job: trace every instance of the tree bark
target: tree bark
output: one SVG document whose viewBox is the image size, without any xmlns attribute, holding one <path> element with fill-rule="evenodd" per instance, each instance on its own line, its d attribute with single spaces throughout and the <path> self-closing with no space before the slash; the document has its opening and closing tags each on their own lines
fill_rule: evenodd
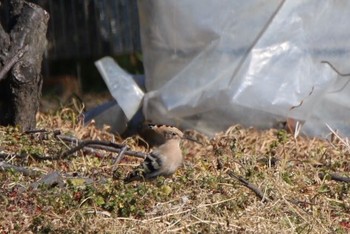
<svg viewBox="0 0 350 234">
<path fill-rule="evenodd" d="M 47 12 L 35 4 L 27 2 L 23 0 L 13 0 L 11 2 L 13 11 L 11 16 L 9 34 L 4 29 L 0 23 L 0 125 L 7 125 L 20 126 L 23 131 L 35 128 L 36 124 L 36 114 L 39 108 L 39 103 L 41 95 L 42 80 L 41 69 L 42 58 L 46 48 L 47 42 L 46 35 L 49 16 Z"/>
</svg>

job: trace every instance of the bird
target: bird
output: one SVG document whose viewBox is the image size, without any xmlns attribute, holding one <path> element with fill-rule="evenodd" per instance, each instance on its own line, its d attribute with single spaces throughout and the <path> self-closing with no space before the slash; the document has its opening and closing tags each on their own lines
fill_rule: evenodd
<svg viewBox="0 0 350 234">
<path fill-rule="evenodd" d="M 147 133 L 157 140 L 154 141 L 152 150 L 146 157 L 144 161 L 133 171 L 124 179 L 124 182 L 127 183 L 137 180 L 147 180 L 155 178 L 158 176 L 170 176 L 175 173 L 178 168 L 182 165 L 183 161 L 183 156 L 182 151 L 180 147 L 180 142 L 184 135 L 181 130 L 175 127 L 167 125 L 156 125 L 148 124 L 145 129 L 145 133 Z"/>
<path fill-rule="evenodd" d="M 146 143 L 147 141 L 148 146 L 152 148 L 155 147 L 159 146 L 165 143 L 166 139 L 164 133 L 165 130 L 171 130 L 175 129 L 176 132 L 180 131 L 179 129 L 169 125 L 159 125 L 153 124 L 149 122 L 145 122 L 138 127 L 138 134 Z M 181 135 L 183 136 L 182 132 Z"/>
</svg>

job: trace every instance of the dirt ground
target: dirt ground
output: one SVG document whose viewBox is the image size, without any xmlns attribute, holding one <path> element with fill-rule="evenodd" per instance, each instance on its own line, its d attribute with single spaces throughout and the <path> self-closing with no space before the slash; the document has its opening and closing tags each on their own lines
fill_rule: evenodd
<svg viewBox="0 0 350 234">
<path fill-rule="evenodd" d="M 72 154 L 66 153 L 78 143 L 65 141 L 56 136 L 63 136 L 67 139 L 94 140 L 116 143 L 128 146 L 130 151 L 146 153 L 149 149 L 139 137 L 135 136 L 124 139 L 110 132 L 108 128 L 98 129 L 92 124 L 84 127 L 78 119 L 80 109 L 73 105 L 66 107 L 61 107 L 51 114 L 40 113 L 37 117 L 37 128 L 44 131 L 23 133 L 16 127 L 0 127 L 0 211 L 0 233 L 214 233 L 350 233 L 350 195 L 349 176 L 350 170 L 349 153 L 350 147 L 346 138 L 333 134 L 328 140 L 303 137 L 295 137 L 283 130 L 273 129 L 262 131 L 251 128 L 246 129 L 236 125 L 210 139 L 202 134 L 189 130 L 189 134 L 203 144 L 183 140 L 182 147 L 186 163 L 170 178 L 160 177 L 151 181 L 137 181 L 125 185 L 122 179 L 142 160 L 135 157 L 126 156 L 118 165 L 114 163 L 118 153 L 106 150 L 84 147 Z"/>
</svg>

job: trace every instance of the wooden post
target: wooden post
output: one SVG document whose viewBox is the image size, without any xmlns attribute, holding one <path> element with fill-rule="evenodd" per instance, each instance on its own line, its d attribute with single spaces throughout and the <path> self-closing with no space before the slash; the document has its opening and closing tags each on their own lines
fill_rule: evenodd
<svg viewBox="0 0 350 234">
<path fill-rule="evenodd" d="M 39 108 L 39 103 L 41 95 L 42 81 L 41 70 L 42 58 L 46 49 L 47 41 L 46 36 L 49 14 L 37 5 L 21 0 L 11 0 L 12 12 L 10 26 L 6 32 L 0 23 L 0 125 L 17 125 L 21 127 L 23 131 L 35 128 L 36 124 L 36 114 Z"/>
</svg>

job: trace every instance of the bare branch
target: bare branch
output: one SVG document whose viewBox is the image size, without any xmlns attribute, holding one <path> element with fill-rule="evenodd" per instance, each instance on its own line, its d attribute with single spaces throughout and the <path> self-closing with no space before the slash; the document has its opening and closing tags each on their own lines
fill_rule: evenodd
<svg viewBox="0 0 350 234">
<path fill-rule="evenodd" d="M 48 133 L 48 131 L 44 129 L 30 129 L 32 130 L 28 130 L 24 132 L 24 134 L 28 134 L 43 133 Z"/>
<path fill-rule="evenodd" d="M 28 51 L 28 45 L 25 46 L 17 51 L 17 53 L 10 59 L 6 62 L 4 66 L 0 72 L 0 81 L 1 81 L 14 65 L 14 64 L 18 62 L 21 57 Z"/>
<path fill-rule="evenodd" d="M 324 63 L 329 65 L 338 75 L 343 76 L 350 76 L 350 73 L 342 73 L 337 70 L 330 62 L 326 61 L 321 61 L 321 63 Z"/>
<path fill-rule="evenodd" d="M 28 156 L 24 154 L 8 153 L 10 154 L 4 153 L 0 153 L 0 158 L 2 159 L 17 158 L 22 158 L 22 159 Z"/>
<path fill-rule="evenodd" d="M 82 149 L 87 146 L 92 145 L 99 145 L 113 147 L 117 148 L 121 148 L 121 145 L 111 142 L 102 141 L 96 140 L 83 140 L 85 141 L 81 141 L 77 146 L 70 149 L 66 151 L 59 156 L 59 158 L 63 159 L 68 157 L 74 153 Z"/>
<path fill-rule="evenodd" d="M 122 149 L 105 146 L 99 145 L 91 145 L 90 147 L 86 147 L 86 149 L 88 149 L 90 148 L 103 150 L 111 152 L 120 153 Z M 149 154 L 141 152 L 137 151 L 131 151 L 127 150 L 123 153 L 126 155 L 139 158 L 144 158 Z"/>
<path fill-rule="evenodd" d="M 320 179 L 329 178 L 332 180 L 340 182 L 343 182 L 350 183 L 350 177 L 345 177 L 340 175 L 336 173 L 319 173 L 319 175 Z"/>
<path fill-rule="evenodd" d="M 148 154 L 143 152 L 133 151 L 128 150 L 128 146 L 126 145 L 116 143 L 107 141 L 95 140 L 81 140 L 75 137 L 71 136 L 61 135 L 61 132 L 58 130 L 54 130 L 53 134 L 55 138 L 70 144 L 76 144 L 76 146 L 66 151 L 59 156 L 52 156 L 30 155 L 37 160 L 57 160 L 67 158 L 74 153 L 80 150 L 84 150 L 90 153 L 96 153 L 95 150 L 102 150 L 117 153 L 119 154 L 117 158 L 113 160 L 113 164 L 120 162 L 124 155 L 128 155 L 128 156 L 140 158 L 144 159 Z M 48 134 L 52 132 L 44 129 L 36 129 L 34 130 L 25 131 L 24 134 L 34 134 L 39 133 Z M 0 153 L 0 157 L 7 157 L 10 156 L 6 154 L 2 155 Z"/>
<path fill-rule="evenodd" d="M 242 177 L 240 176 L 235 175 L 233 172 L 228 172 L 228 174 L 232 177 L 233 177 L 239 181 L 246 187 L 254 192 L 263 202 L 267 202 L 271 200 L 267 197 L 265 195 L 259 188 Z"/>
<path fill-rule="evenodd" d="M 84 146 L 87 149 L 91 148 L 96 149 L 104 150 L 106 151 L 120 153 L 123 147 L 124 149 L 125 145 L 104 141 L 95 140 L 95 142 L 90 142 L 90 144 Z M 62 140 L 67 143 L 74 143 L 79 145 L 82 141 L 74 137 L 62 135 L 56 135 L 57 138 Z M 147 155 L 147 153 L 126 150 L 124 153 L 126 155 L 139 158 L 145 158 Z"/>
<path fill-rule="evenodd" d="M 23 167 L 16 166 L 2 161 L 0 161 L 0 171 L 2 171 L 13 170 L 13 171 L 21 173 L 26 176 L 36 176 L 41 174 L 40 172 L 30 169 Z"/>
<path fill-rule="evenodd" d="M 127 146 L 113 142 L 97 140 L 81 140 L 72 136 L 58 135 L 56 130 L 56 135 L 54 131 L 54 136 L 58 139 L 71 144 L 76 144 L 76 146 L 64 152 L 59 156 L 49 156 L 35 155 L 31 155 L 34 159 L 39 160 L 55 160 L 64 159 L 69 157 L 76 152 L 83 149 L 89 151 L 89 153 L 93 152 L 96 149 L 103 150 L 111 152 L 119 153 L 119 157 L 122 157 L 124 154 L 130 156 L 140 158 L 144 158 L 148 155 L 146 153 L 134 151 L 129 151 Z M 31 131 L 24 132 L 29 134 L 40 133 L 49 133 L 49 131 L 43 130 L 35 130 Z M 118 162 L 122 159 L 120 158 Z M 6 156 L 8 155 L 3 155 Z"/>
<path fill-rule="evenodd" d="M 127 151 L 128 147 L 126 146 L 124 146 L 121 150 L 118 155 L 115 159 L 114 161 L 113 159 L 113 164 L 117 164 L 122 160 L 124 156 L 126 151 Z"/>
</svg>

